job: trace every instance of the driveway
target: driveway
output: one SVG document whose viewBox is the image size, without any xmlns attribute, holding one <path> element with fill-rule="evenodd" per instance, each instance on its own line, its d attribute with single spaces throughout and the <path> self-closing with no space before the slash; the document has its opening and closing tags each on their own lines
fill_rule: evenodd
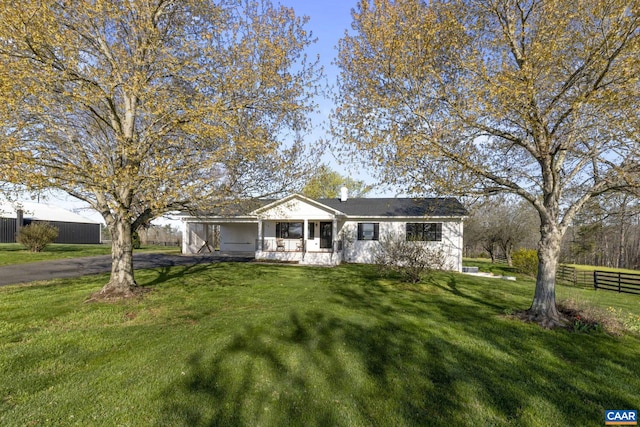
<svg viewBox="0 0 640 427">
<path fill-rule="evenodd" d="M 108 273 L 111 269 L 111 254 L 102 256 L 97 256 L 65 259 L 12 265 L 0 266 L 0 286 L 59 278 L 67 278 L 95 274 Z M 253 258 L 227 256 L 216 254 L 192 255 L 176 255 L 157 253 L 135 253 L 134 258 L 134 266 L 135 270 L 175 266 L 202 264 L 228 261 L 245 262 Z"/>
</svg>

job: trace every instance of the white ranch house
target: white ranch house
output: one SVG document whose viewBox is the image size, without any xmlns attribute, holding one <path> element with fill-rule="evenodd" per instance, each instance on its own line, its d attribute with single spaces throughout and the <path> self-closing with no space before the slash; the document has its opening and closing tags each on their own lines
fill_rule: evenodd
<svg viewBox="0 0 640 427">
<path fill-rule="evenodd" d="M 182 215 L 183 227 L 182 251 L 185 255 L 213 251 L 214 230 L 219 230 L 219 249 L 222 254 L 252 256 L 259 260 L 288 261 L 311 265 L 336 265 L 342 262 L 359 263 L 372 263 L 374 251 L 379 239 L 388 234 L 400 235 L 428 246 L 441 248 L 447 257 L 447 264 L 451 270 L 458 271 L 462 270 L 463 221 L 468 211 L 454 198 L 348 198 L 344 192 L 341 198 L 313 200 L 297 193 L 278 200 L 253 200 L 236 206 L 224 208 L 214 214 Z"/>
</svg>

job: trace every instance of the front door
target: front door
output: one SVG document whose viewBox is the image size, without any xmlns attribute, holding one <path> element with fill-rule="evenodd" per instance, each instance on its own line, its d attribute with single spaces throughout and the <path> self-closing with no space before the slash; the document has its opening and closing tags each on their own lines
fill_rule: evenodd
<svg viewBox="0 0 640 427">
<path fill-rule="evenodd" d="M 333 230 L 333 222 L 320 222 L 320 249 L 328 249 L 332 248 L 332 242 L 333 238 L 332 234 Z"/>
</svg>

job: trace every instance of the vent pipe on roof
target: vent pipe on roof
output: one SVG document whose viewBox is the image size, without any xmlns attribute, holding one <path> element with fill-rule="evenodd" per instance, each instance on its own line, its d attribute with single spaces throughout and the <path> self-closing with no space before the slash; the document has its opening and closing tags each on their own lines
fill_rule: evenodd
<svg viewBox="0 0 640 427">
<path fill-rule="evenodd" d="M 346 202 L 348 198 L 348 189 L 346 186 L 342 186 L 340 194 L 340 201 L 342 202 Z"/>
</svg>

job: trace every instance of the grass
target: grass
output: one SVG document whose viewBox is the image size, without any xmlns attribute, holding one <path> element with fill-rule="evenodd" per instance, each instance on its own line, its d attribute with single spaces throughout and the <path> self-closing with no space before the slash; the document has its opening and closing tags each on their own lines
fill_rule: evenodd
<svg viewBox="0 0 640 427">
<path fill-rule="evenodd" d="M 581 271 L 586 271 L 591 272 L 595 270 L 601 271 L 614 272 L 626 273 L 635 274 L 640 274 L 640 271 L 636 270 L 608 267 L 600 266 L 596 266 L 577 264 L 564 264 L 568 266 L 576 268 L 576 270 Z"/>
<path fill-rule="evenodd" d="M 103 255 L 107 255 L 111 254 L 111 246 L 99 244 L 52 244 L 47 246 L 43 251 L 36 253 L 26 250 L 22 245 L 15 243 L 2 243 L 0 246 L 0 265 L 20 264 L 32 262 L 89 256 Z M 179 253 L 180 248 L 176 247 L 152 246 L 142 246 L 138 251 L 148 251 L 171 252 Z"/>
<path fill-rule="evenodd" d="M 144 299 L 115 304 L 85 304 L 85 299 L 108 279 L 105 275 L 0 288 L 0 425 L 264 426 L 477 425 L 518 426 L 603 425 L 604 409 L 640 409 L 640 335 L 632 333 L 614 337 L 600 332 L 585 334 L 561 330 L 547 331 L 509 318 L 504 311 L 528 308 L 533 294 L 532 281 L 515 282 L 444 273 L 423 284 L 409 285 L 379 276 L 371 266 L 345 265 L 330 269 L 246 263 L 236 264 L 221 263 L 137 272 L 137 281 L 151 290 Z M 559 287 L 559 296 L 640 317 L 640 297 Z"/>
<path fill-rule="evenodd" d="M 465 258 L 463 262 L 464 266 L 478 266 L 481 271 L 492 272 L 496 274 L 507 274 L 514 275 L 515 269 L 509 266 L 505 263 L 491 263 L 491 260 L 486 258 Z M 616 272 L 636 274 L 640 274 L 640 271 L 636 270 L 599 266 L 576 264 L 563 264 L 564 265 L 575 268 L 579 271 L 584 271 L 591 272 L 595 270 L 612 272 Z"/>
</svg>

